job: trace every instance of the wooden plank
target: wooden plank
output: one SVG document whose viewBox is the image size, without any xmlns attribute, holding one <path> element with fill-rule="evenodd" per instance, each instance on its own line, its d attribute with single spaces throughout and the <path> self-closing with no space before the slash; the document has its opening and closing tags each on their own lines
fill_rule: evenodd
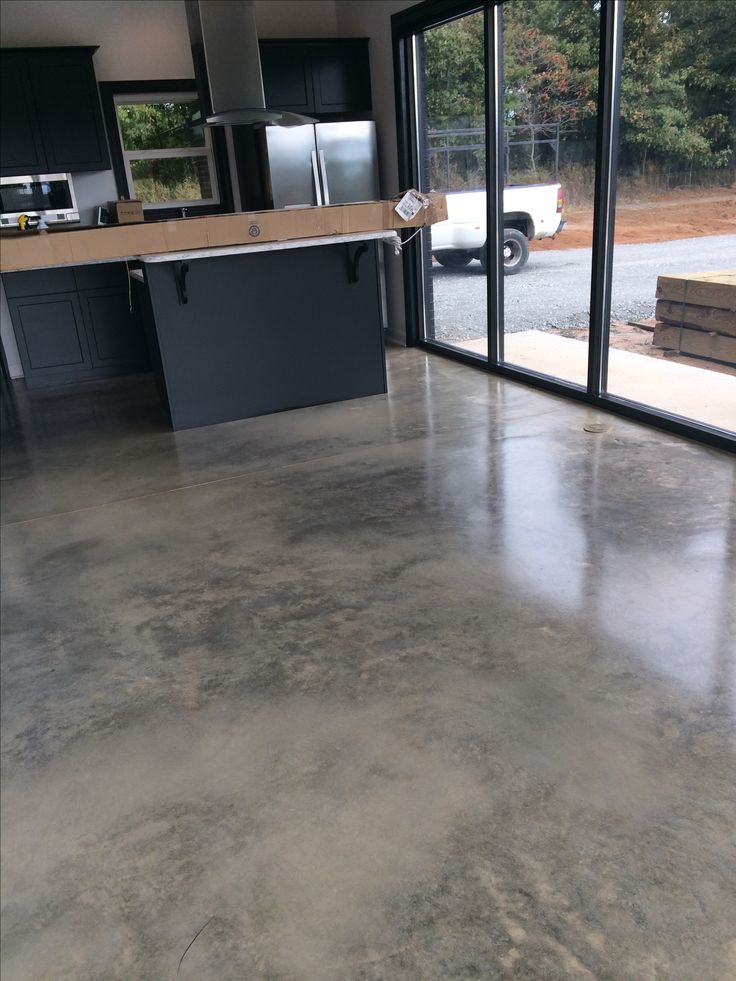
<svg viewBox="0 0 736 981">
<path fill-rule="evenodd" d="M 685 328 L 681 328 L 666 324 L 656 323 L 652 345 L 659 347 L 726 363 L 736 365 L 736 338 Z"/>
<path fill-rule="evenodd" d="M 726 270 L 711 273 L 660 275 L 657 281 L 656 298 L 672 301 L 714 307 L 721 309 L 736 311 L 736 270 Z"/>
<path fill-rule="evenodd" d="M 698 329 L 708 332 L 715 332 L 736 338 L 736 313 L 732 311 L 706 306 L 678 303 L 667 300 L 658 300 L 656 304 L 656 319 L 661 322 Z"/>
</svg>

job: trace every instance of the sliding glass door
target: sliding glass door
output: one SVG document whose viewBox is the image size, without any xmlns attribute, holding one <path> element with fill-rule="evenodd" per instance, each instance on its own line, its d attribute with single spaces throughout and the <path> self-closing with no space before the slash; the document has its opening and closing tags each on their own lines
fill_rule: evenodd
<svg viewBox="0 0 736 981">
<path fill-rule="evenodd" d="M 478 11 L 415 34 L 413 41 L 415 68 L 415 110 L 420 190 L 447 193 L 449 220 L 421 233 L 421 273 L 423 284 L 423 339 L 487 360 L 486 205 L 486 157 L 485 122 L 486 60 L 483 11 Z"/>
<path fill-rule="evenodd" d="M 400 184 L 447 194 L 448 218 L 404 247 L 408 340 L 500 373 L 720 446 L 733 447 L 736 424 L 736 204 L 734 197 L 736 130 L 736 20 L 723 0 L 475 0 L 429 0 L 393 16 L 398 107 Z"/>
<path fill-rule="evenodd" d="M 584 387 L 587 381 L 597 104 L 597 72 L 600 42 L 600 4 L 575 0 L 547 0 L 543 3 L 512 0 L 503 6 L 504 217 L 503 362 Z"/>
<path fill-rule="evenodd" d="M 607 342 L 607 393 L 725 431 L 736 431 L 736 212 L 734 138 L 736 134 L 736 6 L 730 2 L 691 0 L 679 3 L 627 2 L 624 8 L 622 81 L 611 314 Z"/>
</svg>

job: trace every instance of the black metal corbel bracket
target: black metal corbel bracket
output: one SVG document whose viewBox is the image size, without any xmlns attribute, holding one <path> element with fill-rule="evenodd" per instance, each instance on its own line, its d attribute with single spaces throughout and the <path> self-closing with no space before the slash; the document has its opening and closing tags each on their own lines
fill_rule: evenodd
<svg viewBox="0 0 736 981">
<path fill-rule="evenodd" d="M 366 253 L 369 247 L 365 241 L 360 243 L 346 243 L 346 255 L 348 283 L 353 284 L 359 282 L 359 266 L 362 255 Z"/>
<path fill-rule="evenodd" d="M 187 277 L 189 270 L 189 262 L 185 261 L 178 261 L 174 263 L 174 273 L 176 281 L 179 305 L 188 304 L 187 283 Z"/>
</svg>

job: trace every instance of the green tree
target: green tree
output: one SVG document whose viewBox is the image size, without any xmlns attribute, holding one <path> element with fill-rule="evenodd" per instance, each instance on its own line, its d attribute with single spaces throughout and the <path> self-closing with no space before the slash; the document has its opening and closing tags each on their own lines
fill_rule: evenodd
<svg viewBox="0 0 736 981">
<path fill-rule="evenodd" d="M 203 146 L 205 142 L 197 103 L 187 102 L 162 102 L 158 103 L 126 103 L 117 106 L 117 112 L 120 123 L 124 148 L 130 150 L 164 149 Z"/>
<path fill-rule="evenodd" d="M 734 164 L 736 141 L 736 4 L 733 0 L 626 0 L 620 128 L 620 164 L 623 170 L 717 168 Z M 520 125 L 560 123 L 564 146 L 575 149 L 572 158 L 583 164 L 594 159 L 601 8 L 603 0 L 511 0 L 503 5 L 505 122 Z M 429 126 L 443 129 L 482 124 L 484 112 L 484 44 L 483 18 L 480 12 L 424 32 L 426 106 Z"/>
<path fill-rule="evenodd" d="M 478 12 L 429 30 L 423 33 L 424 61 L 424 91 L 426 112 L 430 128 L 448 128 L 448 121 L 453 121 L 450 125 L 458 125 L 458 121 L 469 118 L 477 123 L 484 119 L 485 101 L 484 30 L 483 14 Z"/>
<path fill-rule="evenodd" d="M 681 39 L 681 48 L 677 60 L 678 68 L 683 71 L 688 100 L 713 153 L 724 163 L 736 164 L 736 11 L 732 0 L 672 0 L 668 8 L 673 28 Z"/>
<path fill-rule="evenodd" d="M 687 48 L 693 45 L 672 17 L 672 3 L 656 3 L 651 0 L 627 0 L 625 8 L 621 111 L 621 136 L 624 163 L 628 155 L 630 163 L 637 155 L 642 173 L 653 154 L 660 163 L 705 167 L 722 166 L 728 158 L 714 146 L 719 134 L 713 120 L 703 119 L 688 90 L 688 76 L 693 72 L 685 65 Z"/>
</svg>

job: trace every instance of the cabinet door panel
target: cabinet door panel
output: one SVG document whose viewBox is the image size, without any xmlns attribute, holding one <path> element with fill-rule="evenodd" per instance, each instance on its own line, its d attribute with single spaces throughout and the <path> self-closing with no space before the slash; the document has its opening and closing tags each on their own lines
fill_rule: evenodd
<svg viewBox="0 0 736 981">
<path fill-rule="evenodd" d="M 82 290 L 80 297 L 93 367 L 144 366 L 147 360 L 145 339 L 139 316 L 130 311 L 128 290 Z"/>
<path fill-rule="evenodd" d="M 312 65 L 315 106 L 314 111 L 318 113 L 371 111 L 370 69 L 367 42 L 347 42 L 343 43 L 317 44 L 312 45 Z"/>
<path fill-rule="evenodd" d="M 31 62 L 33 89 L 49 170 L 54 172 L 104 170 L 110 167 L 91 56 L 54 55 L 50 53 L 33 57 Z"/>
<path fill-rule="evenodd" d="M 48 170 L 37 123 L 27 63 L 20 58 L 3 54 L 0 69 L 0 128 L 2 132 L 0 143 L 0 172 L 2 176 L 15 176 L 42 173 Z"/>
<path fill-rule="evenodd" d="M 36 298 L 10 299 L 9 305 L 27 383 L 32 384 L 33 374 L 39 372 L 46 375 L 50 373 L 67 374 L 71 368 L 81 369 L 89 365 L 89 357 L 79 303 L 75 294 L 63 293 Z"/>
<path fill-rule="evenodd" d="M 312 83 L 309 49 L 307 45 L 264 41 L 260 46 L 261 61 L 266 107 L 274 109 L 278 109 L 307 114 L 314 111 L 314 97 Z"/>
</svg>

